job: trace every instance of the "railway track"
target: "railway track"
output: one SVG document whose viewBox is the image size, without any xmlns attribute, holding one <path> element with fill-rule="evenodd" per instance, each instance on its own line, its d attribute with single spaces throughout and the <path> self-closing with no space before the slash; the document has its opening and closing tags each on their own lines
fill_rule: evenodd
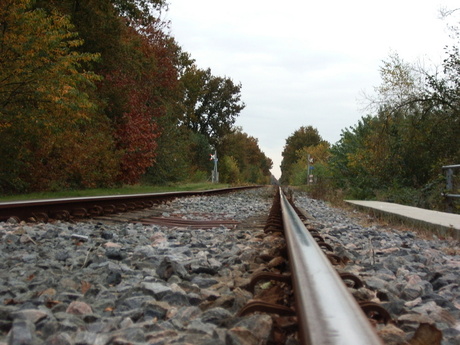
<svg viewBox="0 0 460 345">
<path fill-rule="evenodd" d="M 35 200 L 27 201 L 4 202 L 0 203 L 0 221 L 4 221 L 12 217 L 18 221 L 24 220 L 35 222 L 47 222 L 51 219 L 57 220 L 68 221 L 72 219 L 81 219 L 85 218 L 109 216 L 122 213 L 151 208 L 155 205 L 178 198 L 200 195 L 212 195 L 232 192 L 247 189 L 258 188 L 261 186 L 244 186 L 221 189 L 198 191 L 190 191 L 123 195 L 86 197 L 68 198 Z"/>
<path fill-rule="evenodd" d="M 94 200 L 87 205 L 84 219 L 70 213 L 71 224 L 64 221 L 26 225 L 10 223 L 0 226 L 0 345 L 12 343 L 15 335 L 31 333 L 29 344 L 56 343 L 64 328 L 70 332 L 68 344 L 92 345 L 135 344 L 270 344 L 384 344 L 377 334 L 378 325 L 392 324 L 391 316 L 379 305 L 361 298 L 358 303 L 350 292 L 363 286 L 361 279 L 343 270 L 347 259 L 334 253 L 314 220 L 296 206 L 290 193 L 285 194 L 278 188 L 267 219 L 269 205 L 264 212 L 264 202 L 256 201 L 251 191 L 233 194 L 233 200 L 219 200 L 220 196 L 207 197 L 208 193 L 187 193 L 183 203 L 177 195 L 162 196 L 163 200 L 176 200 L 163 206 L 156 202 L 154 207 L 134 208 L 125 213 L 104 212 L 88 212 Z M 73 302 L 85 303 L 92 312 L 72 312 Z M 223 207 L 229 203 L 240 206 L 231 212 Z M 32 319 L 24 326 L 19 323 L 25 318 Z M 30 209 L 22 215 L 31 218 Z M 42 339 L 37 343 L 33 331 Z M 113 198 L 106 205 L 115 204 Z"/>
<path fill-rule="evenodd" d="M 385 310 L 376 304 L 369 302 L 358 304 L 347 288 L 346 281 L 355 285 L 363 285 L 359 278 L 351 274 L 345 274 L 339 275 L 332 266 L 340 262 L 341 258 L 332 254 L 332 249 L 319 234 L 317 229 L 311 227 L 307 229 L 308 219 L 280 189 L 276 195 L 265 229 L 268 233 L 275 232 L 282 233 L 286 240 L 286 249 L 285 256 L 289 263 L 289 274 L 266 272 L 258 273 L 251 279 L 250 288 L 253 292 L 258 282 L 271 280 L 289 284 L 292 288 L 294 305 L 285 305 L 257 300 L 248 303 L 238 314 L 243 315 L 254 312 L 268 312 L 297 318 L 297 331 L 301 344 L 337 344 L 364 345 L 383 344 L 370 321 L 386 323 L 390 321 L 390 316 Z"/>
</svg>

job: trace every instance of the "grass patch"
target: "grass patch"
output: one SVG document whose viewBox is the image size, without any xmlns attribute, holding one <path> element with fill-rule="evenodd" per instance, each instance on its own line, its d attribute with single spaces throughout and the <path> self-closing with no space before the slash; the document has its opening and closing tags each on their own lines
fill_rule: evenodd
<svg viewBox="0 0 460 345">
<path fill-rule="evenodd" d="M 88 197 L 92 196 L 115 195 L 135 194 L 156 193 L 183 191 L 190 191 L 207 190 L 225 188 L 229 188 L 228 184 L 196 183 L 191 183 L 187 184 L 168 185 L 156 186 L 139 185 L 131 186 L 127 186 L 111 189 L 97 189 L 75 190 L 70 190 L 55 192 L 46 192 L 26 194 L 7 196 L 0 196 L 0 201 L 4 202 L 43 199 L 67 198 L 76 197 Z"/>
</svg>

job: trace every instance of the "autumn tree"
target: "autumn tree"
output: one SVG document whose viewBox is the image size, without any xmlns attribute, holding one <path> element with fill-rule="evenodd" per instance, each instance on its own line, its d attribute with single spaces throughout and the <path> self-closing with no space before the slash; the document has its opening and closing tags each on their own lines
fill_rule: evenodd
<svg viewBox="0 0 460 345">
<path fill-rule="evenodd" d="M 107 116 L 112 119 L 116 132 L 117 147 L 123 152 L 120 180 L 125 183 L 136 183 L 147 170 L 155 161 L 157 145 L 157 140 L 161 134 L 162 129 L 159 123 L 159 118 L 167 116 L 168 104 L 172 104 L 176 98 L 177 86 L 177 71 L 175 67 L 174 42 L 158 28 L 154 22 L 149 25 L 126 31 L 124 41 L 129 48 L 124 49 L 131 51 L 128 64 L 121 65 L 119 70 L 108 73 L 100 91 L 106 92 L 110 102 L 107 108 Z M 131 64 L 138 65 L 132 68 Z"/>
<path fill-rule="evenodd" d="M 445 61 L 444 75 L 432 74 L 400 59 L 396 54 L 384 62 L 381 71 L 382 83 L 376 89 L 376 94 L 371 101 L 371 109 L 376 113 L 365 118 L 354 128 L 343 132 L 341 140 L 332 149 L 331 166 L 338 186 L 347 189 L 351 197 L 372 198 L 379 196 L 385 200 L 396 201 L 421 206 L 433 205 L 431 198 L 439 200 L 440 188 L 439 172 L 442 165 L 456 163 L 460 158 L 460 151 L 454 143 L 460 134 L 458 102 L 454 99 L 458 89 L 455 85 L 455 73 L 448 72 L 455 62 L 451 54 Z"/>
<path fill-rule="evenodd" d="M 159 16 L 155 16 L 153 12 L 160 12 L 166 8 L 167 8 L 167 4 L 166 0 L 111 0 L 111 2 L 114 6 L 114 7 L 118 12 L 120 16 L 139 22 L 145 25 L 157 20 Z"/>
<path fill-rule="evenodd" d="M 437 140 L 437 146 L 436 151 L 432 153 L 437 155 L 437 163 L 441 165 L 450 164 L 457 164 L 460 160 L 460 147 L 452 144 L 458 141 L 460 134 L 460 30 L 458 26 L 452 26 L 452 36 L 454 40 L 454 44 L 446 49 L 446 58 L 443 63 L 442 75 L 437 74 L 431 75 L 428 82 L 430 88 L 427 93 L 426 98 L 429 99 L 433 115 L 433 130 L 432 134 Z M 460 8 L 450 12 L 460 14 Z"/>
<path fill-rule="evenodd" d="M 90 67 L 104 78 L 97 85 L 100 106 L 112 123 L 112 134 L 115 141 L 117 150 L 121 151 L 120 172 L 118 179 L 121 183 L 136 183 L 154 162 L 158 145 L 156 142 L 161 134 L 161 129 L 157 122 L 160 117 L 165 116 L 171 105 L 177 101 L 178 97 L 175 93 L 178 78 L 176 68 L 177 46 L 175 42 L 166 32 L 168 24 L 159 19 L 159 13 L 167 7 L 164 0 L 58 0 L 43 1 L 39 0 L 36 7 L 43 7 L 50 11 L 58 10 L 69 15 L 84 42 L 80 49 L 91 52 L 97 52 L 101 58 Z"/>
<path fill-rule="evenodd" d="M 233 156 L 225 156 L 220 159 L 219 164 L 219 182 L 224 183 L 234 184 L 241 183 L 241 173 L 240 169 L 236 160 Z"/>
<path fill-rule="evenodd" d="M 242 182 L 246 182 L 262 184 L 268 183 L 270 175 L 270 170 L 273 164 L 270 158 L 267 157 L 260 149 L 257 139 L 243 132 L 241 128 L 236 128 L 234 132 L 226 135 L 222 138 L 221 142 L 217 147 L 219 154 L 225 156 L 232 157 L 232 165 L 238 166 L 238 177 Z"/>
<path fill-rule="evenodd" d="M 399 147 L 412 148 L 412 157 L 421 155 L 428 146 L 433 157 L 426 162 L 435 162 L 439 166 L 448 162 L 456 156 L 460 158 L 458 149 L 452 144 L 460 133 L 459 119 L 460 109 L 460 98 L 457 93 L 460 88 L 460 80 L 458 72 L 460 71 L 458 50 L 455 46 L 448 50 L 448 57 L 444 60 L 443 71 L 439 73 L 439 67 L 432 68 L 433 72 L 429 70 L 420 68 L 417 64 L 411 64 L 404 61 L 396 54 L 391 55 L 388 59 L 383 61 L 383 65 L 380 71 L 382 82 L 380 86 L 376 88 L 376 95 L 370 99 L 370 104 L 375 106 L 374 111 L 384 124 L 383 131 L 391 135 L 391 131 L 397 131 L 401 134 L 406 134 L 400 139 Z M 417 148 L 413 146 L 417 143 L 421 143 L 423 147 Z M 405 141 L 406 138 L 415 139 Z M 418 178 L 420 184 L 423 179 Z"/>
<path fill-rule="evenodd" d="M 120 39 L 125 28 L 130 26 L 145 25 L 147 26 L 157 22 L 161 12 L 167 9 L 166 1 L 162 0 L 35 0 L 35 7 L 45 9 L 51 12 L 57 11 L 70 17 L 72 22 L 84 43 L 81 49 L 88 52 L 96 52 L 102 55 L 102 59 L 98 67 L 105 70 L 114 64 L 126 53 L 122 48 Z"/>
<path fill-rule="evenodd" d="M 124 183 L 138 183 L 144 176 L 151 180 L 184 179 L 194 175 L 203 177 L 208 169 L 206 159 L 211 144 L 215 147 L 225 135 L 232 132 L 235 119 L 244 107 L 240 96 L 241 85 L 234 84 L 231 79 L 213 76 L 209 70 L 198 69 L 188 54 L 184 52 L 169 34 L 168 23 L 161 19 L 161 13 L 168 8 L 165 0 L 5 0 L 0 5 L 0 64 L 0 133 L 5 143 L 0 149 L 6 163 L 0 174 L 0 180 L 6 183 L 2 190 L 14 190 L 93 187 L 103 184 Z M 180 171 L 171 169 L 168 158 L 173 155 Z"/>
<path fill-rule="evenodd" d="M 293 176 L 292 167 L 296 162 L 299 159 L 298 154 L 299 151 L 306 147 L 315 146 L 323 142 L 323 140 L 316 129 L 311 126 L 306 127 L 302 126 L 286 139 L 286 143 L 283 150 L 282 154 L 283 158 L 281 164 L 281 169 L 282 175 L 280 179 L 281 183 L 290 183 Z"/>
<path fill-rule="evenodd" d="M 84 164 L 86 155 L 98 154 L 100 159 L 107 158 L 106 167 L 96 162 L 92 168 L 104 178 L 110 178 L 113 173 L 112 141 L 106 131 L 107 127 L 104 118 L 99 115 L 93 96 L 94 83 L 100 79 L 96 74 L 81 67 L 99 58 L 97 54 L 83 53 L 76 50 L 82 43 L 73 29 L 68 17 L 55 12 L 49 14 L 42 9 L 33 9 L 31 0 L 5 0 L 0 3 L 0 133 L 2 162 L 0 176 L 1 188 L 2 192 L 22 191 L 49 187 L 53 183 L 58 184 L 92 184 L 91 178 L 81 176 L 82 169 L 79 174 L 67 176 L 70 165 Z M 72 147 L 85 138 L 93 143 L 85 146 L 89 151 L 76 152 Z M 97 131 L 90 130 L 92 126 L 98 127 Z M 98 141 L 101 145 L 92 145 Z"/>
<path fill-rule="evenodd" d="M 361 199 L 375 195 L 373 191 L 378 187 L 379 181 L 371 173 L 368 169 L 370 161 L 366 145 L 369 141 L 368 139 L 374 131 L 376 119 L 371 116 L 365 116 L 355 126 L 342 130 L 341 137 L 339 141 L 331 147 L 331 157 L 329 161 L 329 165 L 334 179 L 335 187 L 347 191 L 349 197 Z"/>
<path fill-rule="evenodd" d="M 354 127 L 343 131 L 341 140 L 332 147 L 330 165 L 337 187 L 345 189 L 349 197 L 362 198 L 377 198 L 384 200 L 431 208 L 439 207 L 442 202 L 441 193 L 445 183 L 441 175 L 441 166 L 460 162 L 460 150 L 457 144 L 460 133 L 460 73 L 459 34 L 458 27 L 452 26 L 452 33 L 455 43 L 446 49 L 446 57 L 441 66 L 435 66 L 430 69 L 421 68 L 419 64 L 405 62 L 396 54 L 392 54 L 383 62 L 380 69 L 381 83 L 375 90 L 375 94 L 367 99 L 369 103 L 368 110 L 370 114 L 364 118 Z"/>
<path fill-rule="evenodd" d="M 298 150 L 296 154 L 297 158 L 296 162 L 292 165 L 291 172 L 292 170 L 290 185 L 305 185 L 309 179 L 309 174 L 314 176 L 315 183 L 319 183 L 321 179 L 325 179 L 329 178 L 328 163 L 330 156 L 330 143 L 323 141 L 317 145 L 304 147 Z"/>
</svg>

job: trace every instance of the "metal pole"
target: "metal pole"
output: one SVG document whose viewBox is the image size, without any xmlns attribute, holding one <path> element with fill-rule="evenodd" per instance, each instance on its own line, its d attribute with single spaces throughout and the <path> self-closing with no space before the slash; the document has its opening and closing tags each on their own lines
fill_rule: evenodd
<svg viewBox="0 0 460 345">
<path fill-rule="evenodd" d="M 214 169 L 212 173 L 212 182 L 214 183 L 218 183 L 219 181 L 219 175 L 217 166 L 218 162 L 217 152 L 216 149 L 214 155 L 211 155 L 211 156 L 214 161 Z"/>
<path fill-rule="evenodd" d="M 454 172 L 452 167 L 448 167 L 446 170 L 446 189 L 447 193 L 446 194 L 447 208 L 447 212 L 452 213 L 453 211 L 453 199 L 448 196 L 453 190 L 453 178 Z"/>
<path fill-rule="evenodd" d="M 218 166 L 218 162 L 217 151 L 215 151 L 215 155 L 214 166 L 215 175 L 216 183 L 219 183 L 219 179 Z"/>
<path fill-rule="evenodd" d="M 446 172 L 446 190 L 449 192 L 453 190 L 453 168 L 448 168 Z"/>
</svg>

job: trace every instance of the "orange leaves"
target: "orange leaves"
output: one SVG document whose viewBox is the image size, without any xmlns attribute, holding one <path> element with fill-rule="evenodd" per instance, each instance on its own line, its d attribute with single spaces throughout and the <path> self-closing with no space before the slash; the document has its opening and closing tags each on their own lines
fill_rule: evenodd
<svg viewBox="0 0 460 345">
<path fill-rule="evenodd" d="M 0 180 L 0 186 L 10 185 L 13 180 L 16 185 L 36 190 L 48 189 L 52 185 L 59 188 L 72 186 L 79 187 L 84 183 L 95 184 L 94 179 L 97 174 L 104 176 L 96 178 L 98 182 L 113 178 L 113 148 L 110 130 L 97 110 L 95 97 L 90 94 L 94 82 L 101 79 L 92 71 L 82 71 L 82 65 L 96 61 L 100 54 L 87 53 L 74 50 L 83 44 L 83 40 L 78 38 L 69 17 L 56 12 L 33 8 L 32 2 L 27 0 L 5 0 L 0 2 L 0 22 L 3 28 L 0 32 L 0 109 L 2 109 L 0 121 L 0 156 L 4 157 L 0 171 L 0 176 L 4 176 L 7 182 Z M 104 165 L 100 161 L 108 158 L 108 165 Z M 99 171 L 93 171 L 96 165 Z"/>
<path fill-rule="evenodd" d="M 59 128 L 65 116 L 65 122 L 73 122 L 74 109 L 87 102 L 87 98 L 81 87 L 98 79 L 94 74 L 79 74 L 78 68 L 82 62 L 88 62 L 97 59 L 98 55 L 72 51 L 84 42 L 77 38 L 68 17 L 54 13 L 48 15 L 44 10 L 36 9 L 31 11 L 31 1 L 21 0 L 7 0 L 0 3 L 0 20 L 3 24 L 3 29 L 0 34 L 0 102 L 0 106 L 6 110 L 4 114 L 13 116 L 16 112 L 26 110 L 30 117 L 39 110 L 46 112 L 46 117 L 42 116 L 36 117 L 45 121 L 54 123 Z M 29 128 L 30 124 L 26 121 L 17 125 Z M 76 91 L 63 93 L 63 86 Z"/>
<path fill-rule="evenodd" d="M 81 53 L 73 50 L 83 45 L 83 40 L 77 38 L 69 17 L 55 13 L 47 14 L 44 10 L 36 9 L 31 11 L 31 1 L 21 0 L 8 0 L 0 2 L 0 20 L 4 27 L 0 34 L 0 95 L 0 105 L 10 112 L 14 112 L 16 106 L 20 103 L 22 108 L 27 107 L 29 112 L 33 113 L 37 104 L 46 109 L 48 117 L 56 119 L 56 98 L 60 106 L 68 111 L 73 107 L 79 107 L 80 103 L 85 103 L 85 94 L 81 89 L 99 78 L 93 73 L 80 73 L 78 70 L 81 63 L 93 61 L 98 58 L 98 54 Z M 62 94 L 62 84 L 77 92 Z M 72 121 L 72 112 L 66 112 L 66 121 Z"/>
<path fill-rule="evenodd" d="M 167 26 L 162 20 L 153 18 L 146 10 L 160 9 L 165 3 L 157 0 L 152 8 L 150 0 L 85 1 L 75 7 L 72 0 L 47 1 L 43 0 L 0 0 L 0 155 L 2 162 L 0 169 L 0 192 L 9 192 L 107 186 L 116 182 L 137 183 L 148 167 L 153 165 L 157 152 L 157 140 L 161 132 L 158 119 L 174 112 L 180 102 L 178 87 L 178 72 L 180 49 L 172 38 L 166 33 Z M 120 12 L 117 4 L 129 4 L 134 13 Z M 104 81 L 97 73 L 107 77 Z"/>
</svg>

